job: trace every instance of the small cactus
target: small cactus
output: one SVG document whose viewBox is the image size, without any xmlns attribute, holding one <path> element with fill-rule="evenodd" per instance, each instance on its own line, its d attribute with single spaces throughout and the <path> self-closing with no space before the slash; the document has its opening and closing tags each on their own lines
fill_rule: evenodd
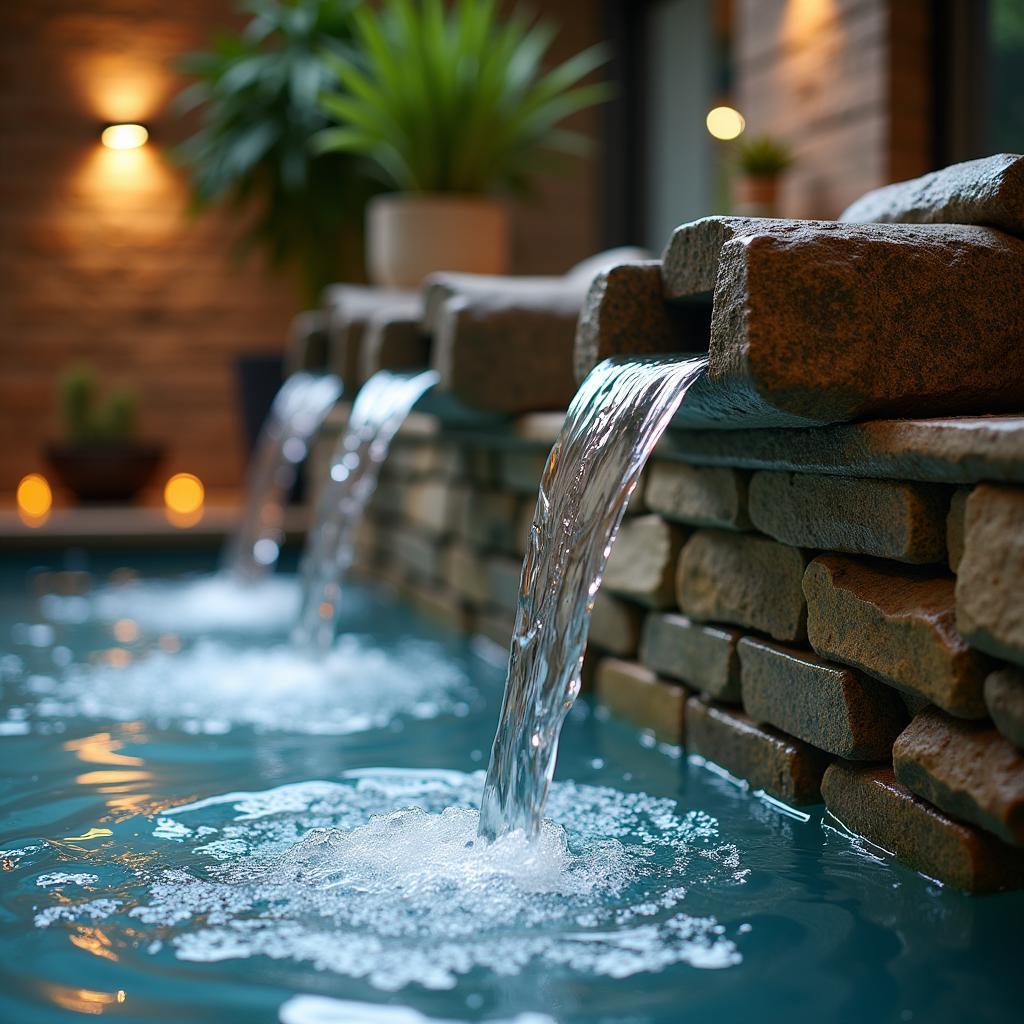
<svg viewBox="0 0 1024 1024">
<path fill-rule="evenodd" d="M 101 441 L 108 442 L 122 442 L 132 437 L 135 431 L 137 400 L 135 394 L 126 389 L 118 389 L 110 392 L 105 402 L 98 402 L 96 378 L 92 368 L 86 365 L 78 365 L 68 370 L 60 379 L 60 398 L 65 430 L 70 441 L 77 444 Z"/>
</svg>

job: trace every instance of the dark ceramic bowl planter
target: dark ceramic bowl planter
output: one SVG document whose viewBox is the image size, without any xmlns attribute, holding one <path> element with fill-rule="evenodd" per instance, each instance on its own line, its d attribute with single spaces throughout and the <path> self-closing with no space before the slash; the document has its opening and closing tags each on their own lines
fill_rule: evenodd
<svg viewBox="0 0 1024 1024">
<path fill-rule="evenodd" d="M 95 441 L 88 442 L 52 444 L 47 447 L 47 459 L 60 483 L 80 501 L 86 503 L 115 503 L 130 502 L 152 478 L 164 455 L 162 446 L 132 441 Z"/>
</svg>

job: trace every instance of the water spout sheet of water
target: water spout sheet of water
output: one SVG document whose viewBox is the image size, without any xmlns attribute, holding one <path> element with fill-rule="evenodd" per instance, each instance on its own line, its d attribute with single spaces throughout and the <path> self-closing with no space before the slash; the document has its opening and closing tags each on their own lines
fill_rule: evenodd
<svg viewBox="0 0 1024 1024">
<path fill-rule="evenodd" d="M 223 560 L 224 567 L 235 580 L 248 583 L 261 579 L 277 561 L 284 530 L 283 521 L 285 504 L 296 479 L 298 466 L 307 455 L 309 442 L 342 393 L 342 382 L 336 375 L 301 371 L 291 375 L 277 392 L 266 420 L 261 430 L 246 482 L 246 497 L 240 524 L 226 547 Z"/>
<path fill-rule="evenodd" d="M 605 360 L 590 373 L 573 399 L 543 473 L 522 575 L 505 692 L 481 803 L 480 836 L 491 841 L 517 829 L 532 837 L 538 834 L 554 769 L 561 726 L 580 689 L 582 664 L 593 605 L 624 511 L 646 461 L 692 385 L 706 370 L 706 356 Z"/>
<path fill-rule="evenodd" d="M 301 607 L 292 636 L 294 644 L 326 653 L 334 642 L 342 579 L 353 561 L 355 535 L 374 491 L 392 440 L 418 400 L 438 381 L 438 372 L 431 370 L 401 374 L 381 369 L 366 381 L 355 399 L 348 424 L 330 459 L 329 479 L 324 483 L 315 519 L 301 563 Z"/>
</svg>

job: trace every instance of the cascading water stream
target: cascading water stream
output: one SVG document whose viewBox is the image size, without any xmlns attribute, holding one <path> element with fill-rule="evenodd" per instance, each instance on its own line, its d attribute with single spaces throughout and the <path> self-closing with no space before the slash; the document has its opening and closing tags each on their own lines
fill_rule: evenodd
<svg viewBox="0 0 1024 1024">
<path fill-rule="evenodd" d="M 361 388 L 352 407 L 349 422 L 332 454 L 329 474 L 318 503 L 316 518 L 301 563 L 301 607 L 292 638 L 296 645 L 325 653 L 333 643 L 343 578 L 353 560 L 355 535 L 374 490 L 392 440 L 416 403 L 439 379 L 435 370 L 401 374 L 383 370 L 374 374 Z"/>
<path fill-rule="evenodd" d="M 240 524 L 225 548 L 222 567 L 236 580 L 250 584 L 262 578 L 277 561 L 284 530 L 283 519 L 288 495 L 296 479 L 298 466 L 306 456 L 310 439 L 319 428 L 342 393 L 342 382 L 334 374 L 317 374 L 301 371 L 291 375 L 277 392 L 266 420 L 261 430 L 246 482 L 246 498 Z"/>
<path fill-rule="evenodd" d="M 505 692 L 481 803 L 479 835 L 488 841 L 520 829 L 530 838 L 538 834 L 555 765 L 559 734 L 566 714 L 578 695 L 591 612 L 624 511 L 646 461 L 692 385 L 707 368 L 706 356 L 605 360 L 590 373 L 573 399 L 543 473 L 522 575 Z"/>
</svg>

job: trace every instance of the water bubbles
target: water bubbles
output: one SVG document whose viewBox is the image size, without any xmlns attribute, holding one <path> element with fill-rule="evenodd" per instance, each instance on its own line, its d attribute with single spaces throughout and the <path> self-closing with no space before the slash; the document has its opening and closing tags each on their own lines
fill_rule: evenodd
<svg viewBox="0 0 1024 1024">
<path fill-rule="evenodd" d="M 282 645 L 265 648 L 239 648 L 223 641 L 207 638 L 180 652 L 157 650 L 126 665 L 111 663 L 73 666 L 58 680 L 34 676 L 25 684 L 30 719 L 82 717 L 118 721 L 146 720 L 159 728 L 177 727 L 190 734 L 219 735 L 241 725 L 262 732 L 289 731 L 308 734 L 343 735 L 387 726 L 396 716 L 407 714 L 421 720 L 455 712 L 476 696 L 465 672 L 437 642 L 409 638 L 385 647 L 365 637 L 349 635 L 342 637 L 324 660 Z M 9 734 L 29 732 L 28 721 L 4 725 Z"/>
<path fill-rule="evenodd" d="M 113 908 L 99 900 L 51 907 L 36 918 L 40 927 L 117 910 L 117 920 L 143 949 L 157 936 L 183 961 L 205 963 L 267 957 L 367 981 L 381 991 L 396 991 L 414 983 L 430 989 L 451 989 L 462 975 L 477 969 L 512 977 L 538 961 L 548 969 L 621 978 L 682 963 L 701 968 L 725 968 L 741 961 L 734 937 L 708 913 L 688 913 L 691 890 L 740 884 L 744 876 L 734 848 L 721 842 L 714 820 L 702 814 L 679 814 L 674 801 L 570 783 L 554 784 L 549 807 L 560 824 L 545 819 L 535 842 L 515 831 L 490 842 L 477 839 L 482 773 L 379 769 L 347 772 L 339 783 L 319 781 L 209 798 L 181 807 L 156 820 L 153 841 L 173 847 L 138 872 L 137 882 L 116 892 L 125 905 Z"/>
</svg>

